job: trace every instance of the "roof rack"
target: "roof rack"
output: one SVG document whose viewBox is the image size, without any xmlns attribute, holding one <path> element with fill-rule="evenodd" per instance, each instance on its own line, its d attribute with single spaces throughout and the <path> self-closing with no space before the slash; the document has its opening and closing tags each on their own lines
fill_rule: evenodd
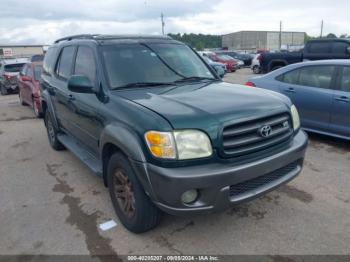
<svg viewBox="0 0 350 262">
<path fill-rule="evenodd" d="M 80 35 L 75 35 L 69 36 L 62 38 L 58 39 L 54 42 L 55 44 L 60 42 L 63 41 L 69 41 L 73 39 L 93 39 L 98 36 L 100 35 L 98 34 L 78 34 Z"/>
</svg>

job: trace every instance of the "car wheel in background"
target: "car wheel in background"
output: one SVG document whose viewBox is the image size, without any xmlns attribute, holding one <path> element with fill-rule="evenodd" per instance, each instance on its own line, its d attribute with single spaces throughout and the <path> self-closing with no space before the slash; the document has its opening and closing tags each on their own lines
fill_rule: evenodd
<svg viewBox="0 0 350 262">
<path fill-rule="evenodd" d="M 22 95 L 20 89 L 18 95 L 19 93 L 19 96 L 20 104 L 24 106 L 27 104 L 23 101 Z"/>
<path fill-rule="evenodd" d="M 258 74 L 260 74 L 260 67 L 257 65 L 253 67 L 253 73 Z"/>
<path fill-rule="evenodd" d="M 0 92 L 2 96 L 3 94 L 3 96 L 8 94 L 8 92 L 6 88 L 1 84 L 0 85 Z"/>
<path fill-rule="evenodd" d="M 161 211 L 156 207 L 145 193 L 128 160 L 122 153 L 115 153 L 110 158 L 108 162 L 107 173 L 108 186 L 111 199 L 116 213 L 122 224 L 130 231 L 136 233 L 140 233 L 145 232 L 153 228 L 159 224 L 161 216 Z"/>
<path fill-rule="evenodd" d="M 54 125 L 52 121 L 51 115 L 48 110 L 47 110 L 45 114 L 45 123 L 47 131 L 49 141 L 52 148 L 58 151 L 64 149 L 64 146 L 59 142 L 57 138 L 58 132 Z"/>
<path fill-rule="evenodd" d="M 41 118 L 42 116 L 42 114 L 39 109 L 37 103 L 33 97 L 32 99 L 32 106 L 34 113 L 37 118 Z"/>
</svg>

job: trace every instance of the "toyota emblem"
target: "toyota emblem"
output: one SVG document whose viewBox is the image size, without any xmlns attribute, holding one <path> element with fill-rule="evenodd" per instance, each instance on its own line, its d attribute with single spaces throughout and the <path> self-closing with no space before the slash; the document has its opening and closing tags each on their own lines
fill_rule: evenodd
<svg viewBox="0 0 350 262">
<path fill-rule="evenodd" d="M 259 132 L 260 136 L 266 138 L 270 136 L 272 132 L 272 129 L 270 125 L 266 125 L 262 127 L 259 130 Z"/>
</svg>

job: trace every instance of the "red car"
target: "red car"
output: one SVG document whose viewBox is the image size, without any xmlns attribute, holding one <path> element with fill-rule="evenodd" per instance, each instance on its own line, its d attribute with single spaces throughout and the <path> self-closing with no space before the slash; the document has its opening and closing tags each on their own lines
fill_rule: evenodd
<svg viewBox="0 0 350 262">
<path fill-rule="evenodd" d="M 30 105 L 33 109 L 35 114 L 38 118 L 42 116 L 42 110 L 40 90 L 39 85 L 39 81 L 41 76 L 42 70 L 42 62 L 31 62 L 33 63 L 28 63 L 24 65 L 22 69 L 18 80 L 19 92 L 19 98 L 22 105 Z"/>
<path fill-rule="evenodd" d="M 238 63 L 232 58 L 230 56 L 226 55 L 222 55 L 212 54 L 207 56 L 212 60 L 216 62 L 224 63 L 226 66 L 228 72 L 235 72 L 239 67 Z"/>
</svg>

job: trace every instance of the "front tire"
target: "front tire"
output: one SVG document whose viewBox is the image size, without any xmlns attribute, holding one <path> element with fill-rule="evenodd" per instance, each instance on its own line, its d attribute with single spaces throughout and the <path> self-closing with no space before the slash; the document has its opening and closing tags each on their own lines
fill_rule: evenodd
<svg viewBox="0 0 350 262">
<path fill-rule="evenodd" d="M 114 207 L 115 211 L 121 222 L 128 230 L 134 233 L 142 233 L 150 230 L 159 224 L 161 216 L 161 211 L 156 207 L 145 193 L 128 160 L 122 153 L 115 153 L 110 158 L 108 163 L 107 172 L 108 187 L 112 203 Z"/>
<path fill-rule="evenodd" d="M 57 137 L 58 133 L 58 132 L 53 123 L 52 120 L 51 116 L 48 110 L 46 110 L 45 117 L 45 123 L 47 131 L 49 141 L 51 146 L 54 150 L 59 151 L 64 149 L 64 146 L 59 141 Z"/>
<path fill-rule="evenodd" d="M 8 94 L 8 90 L 1 84 L 0 85 L 0 91 L 1 95 L 3 95 L 4 96 Z"/>
<path fill-rule="evenodd" d="M 21 92 L 19 89 L 19 96 L 20 104 L 23 106 L 27 105 L 26 104 L 23 99 L 22 94 L 21 96 Z"/>
</svg>

